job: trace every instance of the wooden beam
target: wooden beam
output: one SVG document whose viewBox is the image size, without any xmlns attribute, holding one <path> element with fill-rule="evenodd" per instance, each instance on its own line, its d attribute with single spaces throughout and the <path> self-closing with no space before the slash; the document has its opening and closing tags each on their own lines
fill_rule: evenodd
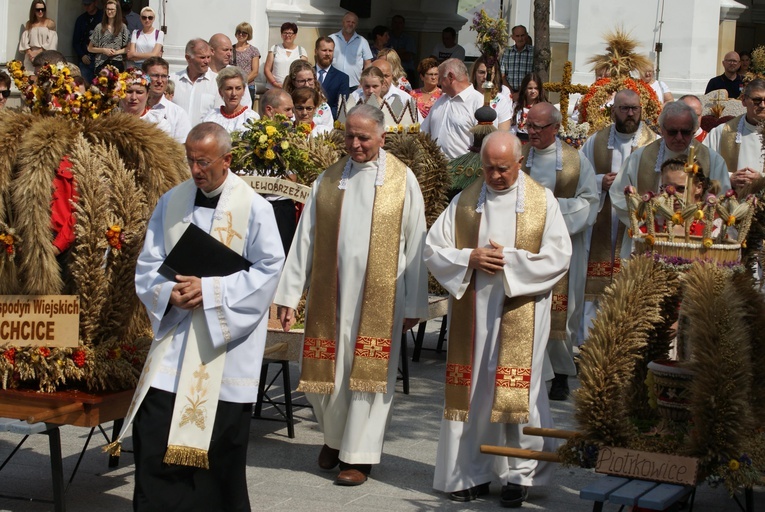
<svg viewBox="0 0 765 512">
<path fill-rule="evenodd" d="M 517 448 L 495 446 L 489 445 L 481 445 L 479 450 L 483 453 L 497 455 L 520 458 L 559 463 L 561 460 L 558 454 L 554 452 L 536 451 Z"/>
<path fill-rule="evenodd" d="M 46 421 L 50 419 L 66 415 L 71 413 L 80 412 L 83 410 L 83 403 L 79 402 L 68 404 L 57 408 L 49 409 L 28 417 L 27 422 L 31 424 L 42 422 Z"/>
<path fill-rule="evenodd" d="M 533 427 L 524 427 L 522 432 L 526 435 L 538 436 L 543 437 L 562 439 L 571 439 L 580 433 L 575 431 Z"/>
</svg>

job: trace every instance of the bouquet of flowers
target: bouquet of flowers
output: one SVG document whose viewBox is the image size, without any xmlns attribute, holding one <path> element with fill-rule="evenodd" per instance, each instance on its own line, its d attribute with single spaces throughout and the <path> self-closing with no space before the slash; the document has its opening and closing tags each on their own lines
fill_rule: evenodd
<svg viewBox="0 0 765 512">
<path fill-rule="evenodd" d="M 508 35 L 508 26 L 502 17 L 495 19 L 491 17 L 483 10 L 475 13 L 470 29 L 477 32 L 476 40 L 475 44 L 487 61 L 487 68 L 491 69 L 500 56 L 503 50 L 507 45 L 509 40 Z"/>
<path fill-rule="evenodd" d="M 39 69 L 36 81 L 30 81 L 21 61 L 12 61 L 7 65 L 17 88 L 21 91 L 23 100 L 34 114 L 60 115 L 74 119 L 95 119 L 112 111 L 126 95 L 125 81 L 127 76 L 112 66 L 106 66 L 94 80 L 90 87 L 82 90 L 65 64 L 46 64 Z"/>
<path fill-rule="evenodd" d="M 272 176 L 284 177 L 288 174 L 298 174 L 298 182 L 304 182 L 303 178 L 311 165 L 309 154 L 297 143 L 304 140 L 308 137 L 311 131 L 311 126 L 305 123 L 293 124 L 289 119 L 282 115 L 277 115 L 272 119 L 248 120 L 247 129 L 234 135 L 232 169 L 245 174 L 266 174 Z"/>
</svg>

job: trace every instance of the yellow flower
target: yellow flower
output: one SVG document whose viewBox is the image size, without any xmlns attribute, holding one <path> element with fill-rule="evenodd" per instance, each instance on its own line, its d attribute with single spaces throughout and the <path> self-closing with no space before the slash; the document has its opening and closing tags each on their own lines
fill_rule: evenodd
<svg viewBox="0 0 765 512">
<path fill-rule="evenodd" d="M 731 459 L 728 464 L 729 469 L 733 471 L 737 471 L 739 469 L 740 465 L 738 461 L 734 459 Z"/>
<path fill-rule="evenodd" d="M 702 243 L 705 248 L 711 248 L 714 243 L 712 239 L 710 238 L 704 238 Z"/>
<path fill-rule="evenodd" d="M 119 234 L 121 231 L 121 227 L 118 225 L 112 225 L 110 228 L 110 230 L 117 234 Z"/>
<path fill-rule="evenodd" d="M 268 149 L 265 153 L 265 157 L 267 160 L 271 160 L 275 159 L 276 156 L 272 149 Z"/>
<path fill-rule="evenodd" d="M 683 224 L 684 220 L 681 214 L 679 213 L 675 213 L 672 217 L 672 219 L 671 219 L 674 224 Z"/>
<path fill-rule="evenodd" d="M 265 127 L 267 128 L 265 129 L 266 133 L 269 136 L 274 136 L 272 135 L 276 134 L 277 130 L 274 126 L 269 126 L 271 125 Z"/>
<path fill-rule="evenodd" d="M 287 141 L 282 141 L 281 144 L 281 149 L 283 150 L 287 150 L 289 147 L 289 142 Z"/>
<path fill-rule="evenodd" d="M 727 226 L 731 226 L 735 224 L 736 220 L 736 218 L 734 215 L 730 215 L 727 220 L 726 222 Z"/>
<path fill-rule="evenodd" d="M 258 142 L 260 144 L 264 144 L 266 143 L 268 139 L 267 135 L 264 134 L 259 137 Z"/>
<path fill-rule="evenodd" d="M 703 210 L 697 210 L 694 215 L 694 218 L 697 220 L 703 220 L 704 218 L 704 214 Z"/>
<path fill-rule="evenodd" d="M 649 245 L 654 245 L 655 241 L 655 237 L 654 236 L 649 234 L 645 238 L 646 243 Z"/>
</svg>

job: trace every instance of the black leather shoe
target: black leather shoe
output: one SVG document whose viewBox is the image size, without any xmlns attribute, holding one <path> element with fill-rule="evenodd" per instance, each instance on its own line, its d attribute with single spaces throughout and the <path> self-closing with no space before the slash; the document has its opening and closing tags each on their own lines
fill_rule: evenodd
<svg viewBox="0 0 765 512">
<path fill-rule="evenodd" d="M 318 458 L 318 464 L 321 469 L 326 470 L 331 470 L 335 468 L 339 463 L 339 450 L 333 449 L 325 444 L 322 448 Z"/>
<path fill-rule="evenodd" d="M 489 483 L 485 483 L 468 489 L 452 492 L 449 496 L 452 501 L 463 502 L 468 502 L 476 499 L 481 496 L 489 493 Z"/>
<path fill-rule="evenodd" d="M 510 483 L 502 487 L 501 491 L 500 506 L 508 508 L 519 508 L 527 498 L 528 494 L 528 487 Z"/>
<path fill-rule="evenodd" d="M 570 392 L 567 380 L 568 376 L 564 374 L 555 374 L 548 396 L 550 400 L 564 401 L 569 397 Z"/>
</svg>

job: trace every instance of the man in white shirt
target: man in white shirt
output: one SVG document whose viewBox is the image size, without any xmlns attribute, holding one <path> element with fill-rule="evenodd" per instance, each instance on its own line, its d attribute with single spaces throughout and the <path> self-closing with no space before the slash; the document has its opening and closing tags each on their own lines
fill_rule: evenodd
<svg viewBox="0 0 765 512">
<path fill-rule="evenodd" d="M 209 66 L 212 71 L 217 74 L 223 69 L 231 65 L 230 64 L 233 52 L 233 46 L 229 37 L 223 33 L 219 33 L 214 35 L 210 38 L 209 43 L 211 50 L 211 57 Z M 241 100 L 241 105 L 252 108 L 252 99 L 249 94 L 244 94 Z"/>
<path fill-rule="evenodd" d="M 381 93 L 383 100 L 387 100 L 390 102 L 395 97 L 399 97 L 404 105 L 412 99 L 412 97 L 404 91 L 397 87 L 392 86 L 393 82 L 393 74 L 391 65 L 387 60 L 379 59 L 371 63 L 371 65 L 377 67 L 383 73 L 384 79 L 381 89 Z"/>
<path fill-rule="evenodd" d="M 360 75 L 363 69 L 370 65 L 373 56 L 367 40 L 359 35 L 355 30 L 358 23 L 358 16 L 352 12 L 347 12 L 342 20 L 343 26 L 342 30 L 329 36 L 335 41 L 335 48 L 333 60 L 333 65 L 339 70 L 347 74 L 349 78 L 349 85 L 351 90 L 355 90 L 359 85 Z"/>
<path fill-rule="evenodd" d="M 211 49 L 208 43 L 202 39 L 192 39 L 187 44 L 185 50 L 185 56 L 187 63 L 186 68 L 174 74 L 175 90 L 173 101 L 187 112 L 190 118 L 192 127 L 200 123 L 207 113 L 212 109 L 223 105 L 223 101 L 218 92 L 216 81 L 217 74 L 209 68 L 211 57 Z"/>
<path fill-rule="evenodd" d="M 444 94 L 438 99 L 421 125 L 421 131 L 429 134 L 437 143 L 447 158 L 454 159 L 468 152 L 473 140 L 473 136 L 470 130 L 477 122 L 475 115 L 476 110 L 483 106 L 484 99 L 483 94 L 474 89 L 465 66 L 463 62 L 457 59 L 448 59 L 439 66 L 439 81 Z M 494 124 L 501 130 L 509 130 L 510 116 L 500 116 L 498 111 L 498 118 Z"/>
<path fill-rule="evenodd" d="M 765 80 L 758 78 L 750 82 L 744 89 L 742 102 L 746 110 L 746 114 L 738 116 L 710 131 L 703 143 L 708 147 L 718 152 L 725 160 L 730 177 L 731 184 L 734 189 L 739 191 L 753 180 L 762 177 L 764 172 L 761 136 L 759 126 L 765 119 Z"/>
<path fill-rule="evenodd" d="M 169 76 L 168 72 L 170 64 L 161 57 L 151 57 L 143 62 L 142 67 L 144 74 L 150 77 L 149 97 L 147 103 L 151 110 L 156 110 L 158 115 L 168 121 L 171 127 L 173 138 L 181 144 L 185 143 L 186 138 L 191 128 L 190 119 L 185 110 L 165 98 L 165 94 Z"/>
</svg>

